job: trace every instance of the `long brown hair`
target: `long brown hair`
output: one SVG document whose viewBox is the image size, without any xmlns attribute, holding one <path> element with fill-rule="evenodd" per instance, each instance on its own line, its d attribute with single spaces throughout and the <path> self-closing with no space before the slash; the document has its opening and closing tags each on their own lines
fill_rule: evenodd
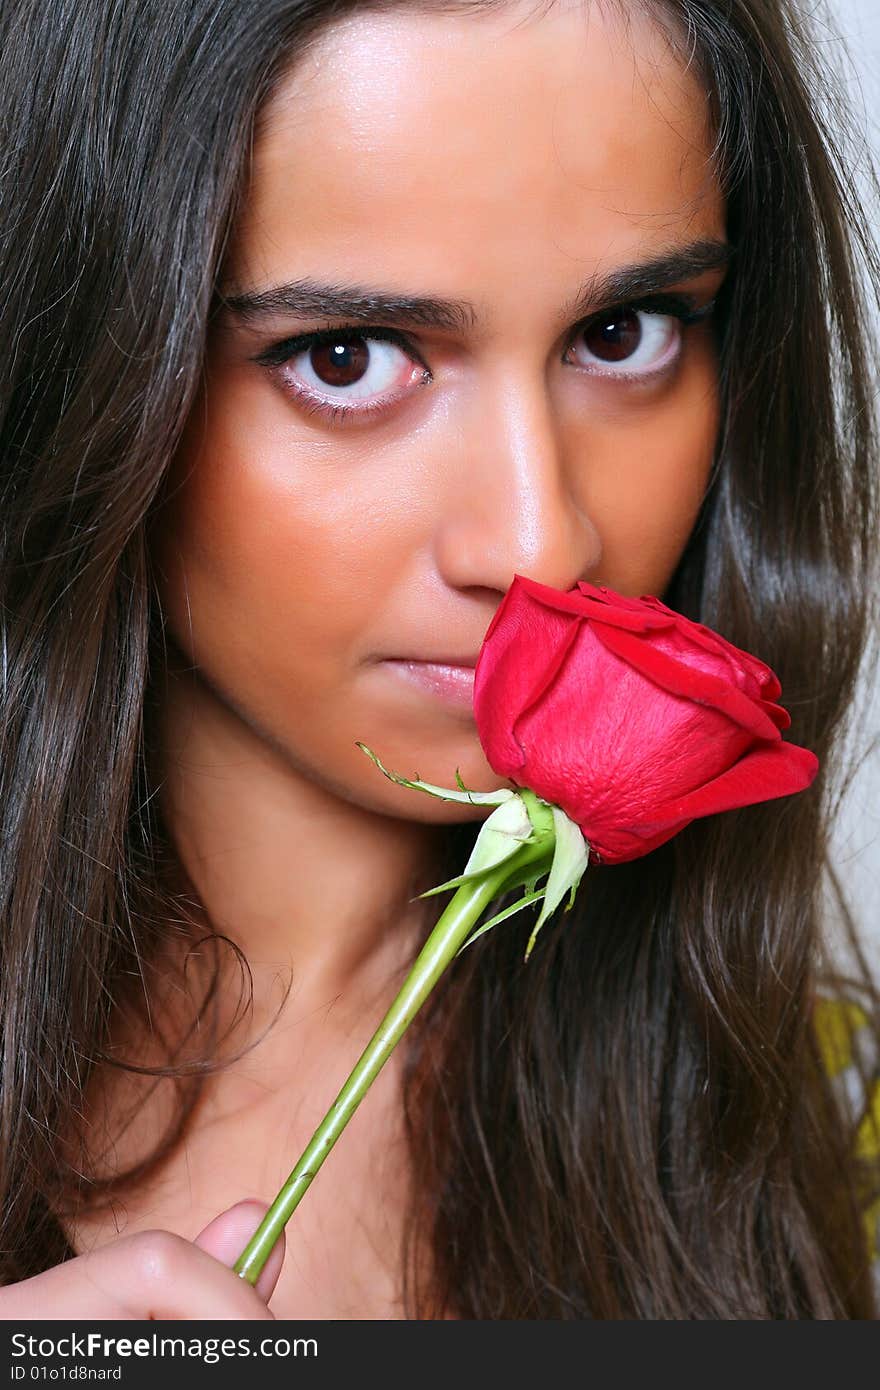
<svg viewBox="0 0 880 1390">
<path fill-rule="evenodd" d="M 854 979 L 840 979 L 826 949 L 823 901 L 831 829 L 854 764 L 845 755 L 861 663 L 873 658 L 879 500 L 863 273 L 880 278 L 840 139 L 836 93 L 790 0 L 654 0 L 644 6 L 705 79 L 736 260 L 718 306 L 722 420 L 710 488 L 664 601 L 766 660 L 780 676 L 793 739 L 817 752 L 821 772 L 808 792 L 698 821 L 641 861 L 588 868 L 575 909 L 543 935 L 527 968 L 521 964 L 526 925 L 490 931 L 455 964 L 408 1035 L 405 1104 L 418 1185 L 409 1217 L 405 1291 L 412 1316 L 490 1319 L 876 1317 L 863 1215 L 878 1178 L 855 1159 L 850 1128 L 822 1068 L 811 1016 L 817 989 L 855 992 L 880 1039 L 879 1003 L 853 929 Z M 57 8 L 16 0 L 2 12 L 0 311 L 4 349 L 0 413 L 0 1281 L 17 1281 L 73 1255 L 58 1213 L 122 1190 L 165 1160 L 186 1130 L 206 1076 L 221 1063 L 219 1023 L 200 1054 L 188 1038 L 158 1038 L 165 1055 L 152 1066 L 116 1056 L 112 1028 L 120 1010 L 147 1020 L 156 964 L 171 940 L 193 943 L 206 967 L 192 1022 L 214 1019 L 224 956 L 181 870 L 159 808 L 151 756 L 164 638 L 148 543 L 170 462 L 196 394 L 219 269 L 242 196 L 254 121 L 277 79 L 329 23 L 356 10 L 407 8 L 407 0 L 93 0 Z M 89 1080 L 102 1065 L 144 1072 L 174 1089 L 166 1133 L 130 1172 L 89 1171 L 84 1149 L 69 1143 Z M 472 823 L 444 831 L 447 877 L 460 871 L 476 832 Z M 412 8 L 454 13 L 500 8 L 505 0 L 414 0 Z M 433 1255 L 427 1270 L 414 1253 L 426 1235 Z"/>
</svg>

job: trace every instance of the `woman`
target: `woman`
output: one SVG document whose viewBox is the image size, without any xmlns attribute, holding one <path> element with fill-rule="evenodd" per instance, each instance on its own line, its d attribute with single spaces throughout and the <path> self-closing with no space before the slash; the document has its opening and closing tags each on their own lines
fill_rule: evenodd
<svg viewBox="0 0 880 1390">
<path fill-rule="evenodd" d="M 6 21 L 4 283 L 2 842 L 4 1316 L 488 1318 L 859 1318 L 876 1316 L 866 1225 L 878 1175 L 823 1063 L 817 1019 L 845 985 L 826 981 L 819 895 L 843 731 L 869 630 L 878 499 L 863 310 L 855 281 L 861 244 L 842 158 L 820 123 L 808 38 L 784 2 L 304 4 L 278 0 L 89 0 L 52 17 L 22 3 Z M 491 931 L 450 970 L 317 1179 L 255 1294 L 228 1270 L 389 1003 L 440 905 L 416 894 L 461 870 L 484 812 L 414 795 L 382 778 L 354 744 L 360 738 L 392 767 L 443 785 L 500 786 L 475 737 L 467 669 L 515 572 L 564 589 L 587 577 L 628 594 L 653 593 L 773 665 L 797 742 L 817 752 L 821 774 L 807 793 L 696 822 L 643 860 L 590 869 L 576 908 L 522 967 L 522 929 Z M 865 971 L 845 1054 L 866 1087 L 878 1004 Z"/>
</svg>

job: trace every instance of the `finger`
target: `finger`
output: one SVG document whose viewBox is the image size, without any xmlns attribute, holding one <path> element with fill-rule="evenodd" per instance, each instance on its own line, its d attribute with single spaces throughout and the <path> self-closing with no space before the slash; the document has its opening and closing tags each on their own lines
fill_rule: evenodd
<svg viewBox="0 0 880 1390">
<path fill-rule="evenodd" d="M 268 1209 L 267 1204 L 257 1199 L 245 1199 L 213 1219 L 195 1239 L 194 1243 L 225 1265 L 232 1267 L 255 1232 Z M 286 1246 L 285 1235 L 282 1231 L 254 1287 L 262 1299 L 268 1303 L 277 1283 L 282 1268 Z"/>
<path fill-rule="evenodd" d="M 0 1291 L 0 1319 L 56 1319 L 275 1320 L 264 1301 L 250 1285 L 193 1242 L 168 1231 L 151 1230 L 120 1238 L 42 1273 Z"/>
</svg>

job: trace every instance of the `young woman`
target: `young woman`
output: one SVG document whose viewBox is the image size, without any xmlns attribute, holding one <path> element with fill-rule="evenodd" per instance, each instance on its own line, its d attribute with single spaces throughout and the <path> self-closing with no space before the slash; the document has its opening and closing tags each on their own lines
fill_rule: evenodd
<svg viewBox="0 0 880 1390">
<path fill-rule="evenodd" d="M 1 1315 L 5 1317 L 553 1318 L 873 1318 L 870 1232 L 878 1168 L 866 1109 L 880 1016 L 871 983 L 835 979 L 827 957 L 821 894 L 859 663 L 870 648 L 878 492 L 860 265 L 871 258 L 802 22 L 784 0 L 525 0 L 347 4 L 300 0 L 88 0 L 54 11 L 20 2 L 3 10 L 3 300 L 0 821 Z M 255 1293 L 228 1269 L 355 1062 L 446 900 L 416 895 L 461 870 L 485 812 L 417 795 L 384 779 L 355 740 L 407 775 L 486 790 L 500 786 L 476 738 L 468 670 L 515 572 L 562 589 L 592 578 L 628 595 L 654 594 L 772 665 L 793 720 L 788 737 L 818 754 L 821 773 L 807 792 L 697 821 L 644 859 L 588 869 L 574 911 L 545 930 L 527 967 L 521 918 L 487 934 L 449 970 L 314 1182 Z"/>
</svg>

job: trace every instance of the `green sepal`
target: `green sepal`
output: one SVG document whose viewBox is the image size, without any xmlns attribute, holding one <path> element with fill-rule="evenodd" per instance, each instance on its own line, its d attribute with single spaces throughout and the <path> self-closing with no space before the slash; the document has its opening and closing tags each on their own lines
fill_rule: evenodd
<svg viewBox="0 0 880 1390">
<path fill-rule="evenodd" d="M 410 779 L 386 769 L 376 754 L 358 739 L 356 744 L 389 780 L 447 801 L 476 805 L 491 805 L 496 808 L 483 824 L 464 871 L 459 875 L 418 895 L 422 899 L 477 881 L 512 857 L 523 844 L 532 842 L 550 828 L 541 824 L 548 809 L 552 812 L 553 834 L 553 857 L 546 886 L 535 892 L 537 881 L 548 870 L 542 867 L 536 874 L 533 863 L 522 877 L 512 877 L 500 892 L 522 885 L 526 887 L 526 896 L 483 925 L 466 940 L 465 946 L 491 927 L 542 897 L 543 905 L 527 944 L 524 959 L 528 960 L 540 929 L 557 908 L 568 891 L 569 899 L 563 911 L 569 912 L 574 905 L 578 885 L 589 863 L 589 847 L 579 827 L 556 805 L 546 801 L 528 788 L 515 791 L 505 787 L 490 793 L 471 791 L 465 785 L 457 767 L 455 773 L 459 791 L 430 784 L 417 777 Z M 539 806 L 543 815 L 535 814 Z"/>
<path fill-rule="evenodd" d="M 527 943 L 524 960 L 528 960 L 541 927 L 557 908 L 565 895 L 570 889 L 570 897 L 565 912 L 573 906 L 576 890 L 589 862 L 589 846 L 579 826 L 557 805 L 552 806 L 555 835 L 555 844 L 553 861 L 544 893 L 544 901 L 540 914 Z"/>
<path fill-rule="evenodd" d="M 462 874 L 439 885 L 433 887 L 420 894 L 416 898 L 409 900 L 413 902 L 433 896 L 453 888 L 457 888 L 467 881 L 473 881 L 479 878 L 481 874 L 472 874 L 468 875 Z"/>
<path fill-rule="evenodd" d="M 484 933 L 494 926 L 518 912 L 526 906 L 544 896 L 544 888 L 534 892 L 528 893 L 514 904 L 508 907 L 485 923 L 472 933 L 458 950 L 457 955 Z"/>
<path fill-rule="evenodd" d="M 533 827 L 524 803 L 518 795 L 514 795 L 511 800 L 500 804 L 483 822 L 463 872 L 466 877 L 498 865 L 508 858 L 525 842 L 533 838 Z"/>
<path fill-rule="evenodd" d="M 429 784 L 418 778 L 408 779 L 385 768 L 376 754 L 360 741 L 356 740 L 356 746 L 366 753 L 389 780 L 401 785 L 422 791 L 444 800 L 469 804 L 498 806 L 516 796 L 516 792 L 508 788 L 502 788 L 492 792 L 479 792 L 467 790 L 460 776 L 459 769 L 456 769 L 456 779 L 461 790 L 457 791 Z"/>
<path fill-rule="evenodd" d="M 420 894 L 419 898 L 425 898 L 472 880 L 478 879 L 488 871 L 496 868 L 517 852 L 522 844 L 533 839 L 533 827 L 524 803 L 517 794 L 512 799 L 501 804 L 490 814 L 481 827 L 464 870 L 458 877 Z"/>
</svg>

